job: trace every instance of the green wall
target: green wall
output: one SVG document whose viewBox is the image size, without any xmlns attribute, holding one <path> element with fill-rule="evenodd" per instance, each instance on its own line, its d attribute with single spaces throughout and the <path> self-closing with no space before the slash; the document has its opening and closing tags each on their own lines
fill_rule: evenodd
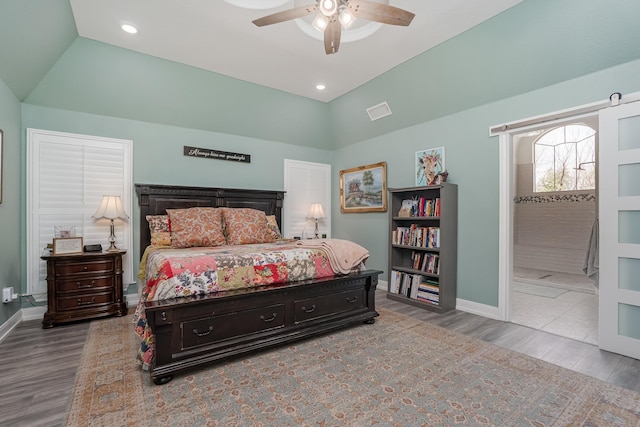
<svg viewBox="0 0 640 427">
<path fill-rule="evenodd" d="M 640 91 L 640 59 L 589 75 L 440 118 L 336 150 L 333 167 L 336 172 L 354 166 L 354 158 L 359 165 L 387 161 L 388 188 L 415 186 L 415 151 L 444 146 L 446 169 L 450 172 L 448 181 L 459 185 L 458 288 L 458 298 L 497 307 L 498 303 L 498 219 L 499 187 L 498 137 L 489 137 L 489 127 L 511 121 L 539 115 L 606 99 L 615 91 L 627 94 Z M 352 214 L 341 214 L 339 210 L 339 194 L 334 194 L 332 223 L 334 236 L 352 238 L 371 250 L 370 267 L 382 269 L 388 274 L 387 259 L 388 213 Z M 334 175 L 334 188 L 339 188 L 338 178 Z"/>
<path fill-rule="evenodd" d="M 21 292 L 21 273 L 20 264 L 22 259 L 20 250 L 22 242 L 20 233 L 21 203 L 22 192 L 20 186 L 21 179 L 20 140 L 21 117 L 20 108 L 20 103 L 1 79 L 0 82 L 0 128 L 3 132 L 1 176 L 2 188 L 2 202 L 0 206 L 0 238 L 0 288 L 7 286 L 12 286 L 15 292 Z M 20 303 L 4 304 L 0 303 L 0 326 L 20 309 Z"/>
<path fill-rule="evenodd" d="M 0 69 L 0 79 L 8 86 L 19 100 L 23 101 L 78 36 L 69 0 L 0 0 Z"/>
<path fill-rule="evenodd" d="M 284 158 L 332 164 L 333 151 L 202 130 L 165 125 L 51 108 L 22 103 L 23 140 L 28 128 L 32 128 L 133 140 L 133 183 L 142 183 L 282 190 L 284 181 Z M 249 164 L 183 156 L 183 145 L 250 154 L 252 159 Z M 134 233 L 134 249 L 132 253 L 135 274 L 140 256 L 139 245 L 139 211 L 135 194 L 132 203 L 135 210 L 130 215 L 133 221 Z M 26 278 L 26 265 L 22 267 Z M 26 157 L 26 140 L 23 152 Z M 23 174 L 26 180 L 26 170 Z"/>
<path fill-rule="evenodd" d="M 146 55 L 87 39 L 78 37 L 26 99 L 25 103 L 88 113 L 218 132 L 323 149 L 330 146 L 326 133 L 328 104 L 308 99 L 189 66 Z"/>
<path fill-rule="evenodd" d="M 526 0 L 493 18 L 403 64 L 331 102 L 330 109 L 334 146 L 338 148 L 489 103 L 545 87 L 640 58 L 640 26 L 637 21 L 640 16 L 640 0 Z M 371 123 L 364 110 L 383 101 L 388 101 L 393 115 Z"/>
<path fill-rule="evenodd" d="M 56 47 L 64 52 L 50 67 L 21 105 L 4 85 L 0 89 L 0 109 L 16 142 L 22 140 L 21 152 L 13 151 L 4 172 L 21 184 L 20 190 L 8 194 L 18 201 L 0 205 L 2 227 L 9 230 L 7 247 L 22 248 L 21 252 L 1 248 L 0 279 L 20 281 L 25 275 L 25 222 L 26 166 L 24 128 L 31 127 L 134 140 L 134 182 L 270 188 L 282 189 L 283 158 L 331 163 L 334 171 L 333 236 L 353 239 L 371 250 L 370 268 L 387 269 L 387 213 L 339 214 L 338 174 L 341 169 L 387 160 L 389 187 L 412 186 L 414 151 L 444 145 L 451 182 L 459 184 L 459 298 L 493 306 L 497 305 L 498 174 L 497 141 L 487 136 L 490 125 L 604 99 L 613 91 L 627 93 L 639 90 L 640 28 L 635 22 L 640 13 L 638 0 L 526 0 L 515 7 L 413 59 L 327 104 L 79 37 L 67 42 L 74 32 L 67 28 Z M 244 165 L 187 158 L 181 155 L 183 144 L 252 154 L 252 164 Z M 26 93 L 28 86 L 17 83 L 20 67 L 29 68 L 33 64 L 15 53 L 8 56 L 19 65 L 0 66 L 12 78 L 6 81 L 14 93 Z M 389 102 L 394 115 L 370 123 L 364 109 L 385 100 Z M 15 41 L 27 55 L 30 50 L 21 37 L 0 40 L 0 52 Z M 66 10 L 55 22 L 68 26 L 68 5 L 58 0 L 52 3 Z M 46 38 L 48 33 L 35 30 L 36 38 Z M 16 270 L 16 258 L 22 262 L 22 270 Z M 38 15 L 34 19 L 40 23 L 45 17 Z M 22 236 L 15 234 L 19 223 Z"/>
</svg>

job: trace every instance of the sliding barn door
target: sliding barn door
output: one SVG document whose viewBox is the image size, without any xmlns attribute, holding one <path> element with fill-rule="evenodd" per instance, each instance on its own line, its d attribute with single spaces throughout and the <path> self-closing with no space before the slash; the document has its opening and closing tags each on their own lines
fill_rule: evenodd
<svg viewBox="0 0 640 427">
<path fill-rule="evenodd" d="M 600 112 L 599 186 L 600 236 L 600 251 L 599 342 L 600 348 L 635 358 L 640 360 L 640 102 L 632 103 L 609 108 Z"/>
</svg>

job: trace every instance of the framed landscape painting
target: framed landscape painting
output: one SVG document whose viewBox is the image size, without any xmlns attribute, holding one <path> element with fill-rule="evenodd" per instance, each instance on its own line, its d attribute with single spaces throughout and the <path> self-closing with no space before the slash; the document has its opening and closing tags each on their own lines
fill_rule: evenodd
<svg viewBox="0 0 640 427">
<path fill-rule="evenodd" d="M 362 166 L 340 171 L 340 190 L 341 212 L 346 213 L 373 212 L 385 212 L 387 207 L 386 166 L 386 162 L 379 163 Z"/>
</svg>

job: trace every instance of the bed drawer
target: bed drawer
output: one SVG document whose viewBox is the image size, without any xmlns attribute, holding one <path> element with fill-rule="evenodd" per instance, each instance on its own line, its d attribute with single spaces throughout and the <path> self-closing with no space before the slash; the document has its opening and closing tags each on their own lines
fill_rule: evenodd
<svg viewBox="0 0 640 427">
<path fill-rule="evenodd" d="M 254 333 L 283 327 L 285 323 L 284 303 L 270 306 L 200 319 L 181 322 L 181 341 L 183 350 L 224 340 L 232 337 L 235 338 Z"/>
<path fill-rule="evenodd" d="M 300 323 L 326 316 L 339 314 L 363 308 L 366 304 L 365 297 L 365 291 L 361 288 L 295 301 L 294 303 L 295 317 L 295 322 Z"/>
<path fill-rule="evenodd" d="M 58 311 L 70 310 L 87 308 L 88 307 L 93 308 L 98 305 L 112 303 L 114 298 L 111 292 L 106 293 L 100 293 L 88 294 L 74 297 L 56 298 L 57 306 Z"/>
</svg>

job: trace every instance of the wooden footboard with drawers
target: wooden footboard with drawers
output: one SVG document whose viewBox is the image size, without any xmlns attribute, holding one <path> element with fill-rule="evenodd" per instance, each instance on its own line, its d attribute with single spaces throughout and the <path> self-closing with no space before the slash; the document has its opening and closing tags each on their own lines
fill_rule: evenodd
<svg viewBox="0 0 640 427">
<path fill-rule="evenodd" d="M 212 294 L 145 302 L 145 311 L 148 323 L 155 337 L 155 358 L 150 370 L 153 381 L 158 385 L 170 381 L 173 375 L 217 361 L 314 336 L 359 323 L 373 323 L 378 314 L 375 309 L 375 291 L 381 271 L 367 270 L 359 273 L 305 281 L 220 292 Z M 147 185 L 137 184 L 136 188 L 140 206 L 140 220 L 141 250 L 150 243 L 146 215 L 164 215 L 167 208 L 182 208 L 195 206 L 228 207 L 250 207 L 263 210 L 269 215 L 275 215 L 280 224 L 283 192 Z"/>
</svg>

